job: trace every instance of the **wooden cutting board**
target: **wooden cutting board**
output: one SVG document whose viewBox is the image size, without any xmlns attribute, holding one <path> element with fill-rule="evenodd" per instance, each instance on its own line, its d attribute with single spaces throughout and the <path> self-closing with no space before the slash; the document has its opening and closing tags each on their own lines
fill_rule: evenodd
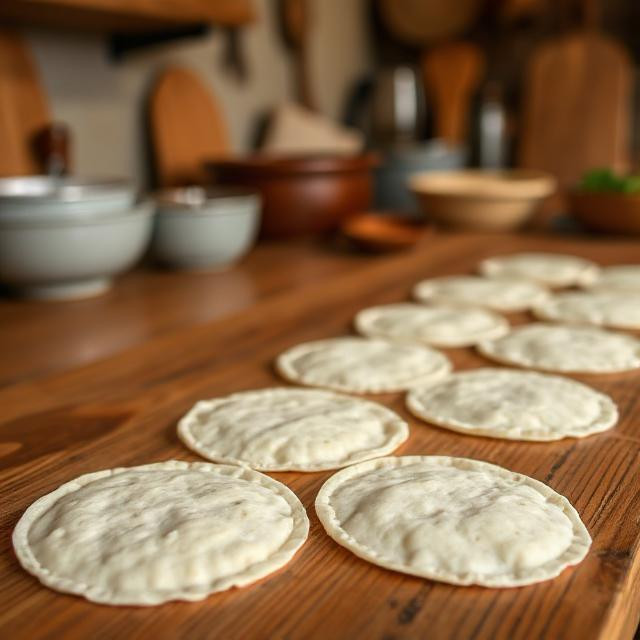
<svg viewBox="0 0 640 640">
<path fill-rule="evenodd" d="M 150 126 L 157 183 L 161 188 L 206 183 L 207 176 L 204 167 L 204 161 L 224 158 L 230 156 L 230 145 L 226 123 L 215 98 L 199 77 L 187 68 L 173 67 L 164 71 L 157 80 L 150 97 Z"/>
<path fill-rule="evenodd" d="M 585 30 L 543 43 L 534 53 L 530 62 L 523 95 L 523 112 L 517 163 L 523 167 L 548 170 L 558 177 L 561 187 L 570 187 L 578 181 L 584 172 L 592 168 L 609 167 L 624 171 L 629 167 L 629 146 L 632 106 L 632 64 L 624 48 L 615 41 L 595 31 Z"/>
<path fill-rule="evenodd" d="M 551 581 L 516 589 L 457 587 L 384 570 L 356 557 L 327 537 L 314 512 L 314 498 L 331 472 L 273 474 L 301 497 L 311 520 L 310 538 L 287 567 L 251 586 L 216 594 L 200 602 L 176 602 L 157 607 L 106 607 L 47 589 L 20 567 L 11 548 L 11 531 L 27 506 L 62 483 L 88 471 L 171 459 L 198 460 L 176 438 L 176 420 L 198 400 L 246 389 L 283 384 L 271 367 L 276 354 L 298 342 L 350 333 L 353 315 L 363 307 L 407 300 L 413 283 L 426 277 L 472 272 L 481 258 L 516 251 L 550 251 L 571 253 L 607 264 L 638 260 L 638 242 L 515 235 L 441 234 L 419 249 L 394 256 L 345 262 L 341 253 L 318 244 L 291 242 L 258 246 L 243 265 L 215 276 L 204 295 L 200 276 L 141 273 L 125 276 L 122 285 L 132 278 L 137 281 L 129 296 L 116 289 L 111 297 L 84 302 L 74 310 L 85 318 L 71 329 L 60 323 L 63 338 L 75 340 L 78 347 L 68 351 L 86 354 L 87 332 L 93 331 L 93 343 L 112 342 L 113 356 L 93 355 L 95 363 L 7 385 L 0 391 L 0 557 L 0 637 L 31 640 L 61 638 L 68 640 L 124 638 L 258 640 L 402 640 L 631 640 L 640 612 L 640 477 L 640 406 L 637 401 L 640 372 L 577 378 L 610 395 L 619 406 L 620 422 L 613 430 L 586 438 L 544 443 L 519 442 L 463 435 L 424 424 L 405 411 L 403 393 L 371 396 L 399 413 L 410 423 L 411 437 L 396 453 L 467 456 L 493 462 L 543 481 L 572 501 L 593 537 L 593 546 L 584 561 Z M 0 318 L 14 317 L 4 332 L 19 339 L 24 333 L 23 318 L 41 318 L 43 304 L 29 303 L 12 312 L 15 302 L 0 302 Z M 460 370 L 489 364 L 471 349 L 451 349 L 446 351 Z M 167 313 L 149 313 L 170 304 L 172 298 L 185 308 L 168 315 L 193 314 L 185 326 L 167 325 Z M 207 321 L 206 306 L 229 299 L 241 305 Z M 41 363 L 60 347 L 60 340 L 40 340 Z M 122 351 L 121 335 L 135 322 L 136 345 Z M 105 322 L 105 303 L 121 315 L 135 298 L 135 304 L 117 322 Z M 274 263 L 289 264 L 290 279 L 275 275 Z M 247 291 L 264 292 L 268 280 L 272 290 L 255 302 Z M 512 323 L 532 321 L 524 314 L 511 314 Z M 214 293 L 226 281 L 226 297 Z"/>
<path fill-rule="evenodd" d="M 51 119 L 47 102 L 34 61 L 26 44 L 17 32 L 0 28 L 0 176 L 30 175 L 40 173 L 40 164 L 34 151 L 33 141 L 36 134 L 50 123 Z"/>
</svg>

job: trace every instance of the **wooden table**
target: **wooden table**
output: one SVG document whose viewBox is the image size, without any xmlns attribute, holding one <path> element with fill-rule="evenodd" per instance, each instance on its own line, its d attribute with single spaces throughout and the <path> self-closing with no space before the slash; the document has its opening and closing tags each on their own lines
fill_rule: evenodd
<svg viewBox="0 0 640 640">
<path fill-rule="evenodd" d="M 582 378 L 612 396 L 620 406 L 621 420 L 613 431 L 578 441 L 529 444 L 458 435 L 419 423 L 404 411 L 400 393 L 375 398 L 398 410 L 411 423 L 411 438 L 397 453 L 469 456 L 493 462 L 544 481 L 573 502 L 595 540 L 586 561 L 550 582 L 511 590 L 453 587 L 380 569 L 355 557 L 326 537 L 312 509 L 316 492 L 330 473 L 285 473 L 273 475 L 293 488 L 307 508 L 312 524 L 310 538 L 289 565 L 275 575 L 244 589 L 217 594 L 199 603 L 173 603 L 153 608 L 109 608 L 48 590 L 20 569 L 11 549 L 10 533 L 23 511 L 34 499 L 80 474 L 104 468 L 171 459 L 196 460 L 175 437 L 175 422 L 197 399 L 279 383 L 270 367 L 275 354 L 296 342 L 346 333 L 355 312 L 366 305 L 405 300 L 412 284 L 423 277 L 469 272 L 482 257 L 522 249 L 567 251 L 605 263 L 640 262 L 640 243 L 541 238 L 533 236 L 436 236 L 411 253 L 382 258 L 350 256 L 308 242 L 259 247 L 242 266 L 221 274 L 200 275 L 139 273 L 124 278 L 113 293 L 101 299 L 68 304 L 1 302 L 0 416 L 0 638 L 287 638 L 391 638 L 630 639 L 640 614 L 640 440 L 639 373 Z M 469 350 L 449 350 L 457 369 L 481 365 L 483 360 Z"/>
</svg>

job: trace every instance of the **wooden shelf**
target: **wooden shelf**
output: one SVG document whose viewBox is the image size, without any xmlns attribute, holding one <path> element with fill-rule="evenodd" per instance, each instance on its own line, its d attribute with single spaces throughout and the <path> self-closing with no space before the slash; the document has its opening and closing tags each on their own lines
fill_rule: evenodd
<svg viewBox="0 0 640 640">
<path fill-rule="evenodd" d="M 43 26 L 105 32 L 134 33 L 154 31 L 192 24 L 215 24 L 229 26 L 238 26 L 255 21 L 256 15 L 252 0 L 0 0 L 0 22 L 25 26 Z"/>
</svg>

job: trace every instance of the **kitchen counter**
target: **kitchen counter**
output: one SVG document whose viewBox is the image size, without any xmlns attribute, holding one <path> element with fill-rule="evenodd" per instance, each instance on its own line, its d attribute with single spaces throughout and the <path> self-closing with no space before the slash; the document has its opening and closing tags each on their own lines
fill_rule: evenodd
<svg viewBox="0 0 640 640">
<path fill-rule="evenodd" d="M 425 277 L 470 272 L 481 258 L 509 251 L 548 250 L 573 253 L 604 263 L 640 262 L 640 243 L 531 236 L 444 235 L 429 239 L 411 252 L 388 257 L 353 256 L 309 241 L 259 246 L 241 265 L 222 273 L 200 274 L 142 271 L 127 275 L 105 297 L 69 303 L 0 302 L 0 386 L 0 584 L 3 600 L 0 610 L 0 637 L 23 638 L 243 638 L 417 638 L 602 639 L 631 638 L 640 617 L 640 408 L 637 404 L 640 372 L 606 376 L 576 376 L 615 398 L 622 417 L 613 431 L 584 439 L 532 444 L 465 436 L 423 425 L 403 411 L 401 393 L 374 397 L 398 411 L 411 423 L 411 437 L 396 453 L 469 456 L 495 463 L 544 481 L 571 500 L 595 540 L 585 562 L 549 582 L 522 588 L 500 590 L 449 586 L 384 570 L 358 559 L 326 536 L 313 511 L 314 495 L 330 473 L 273 473 L 296 492 L 308 510 L 312 525 L 309 540 L 285 569 L 247 588 L 215 594 L 200 603 L 174 603 L 152 608 L 109 608 L 48 590 L 20 568 L 11 550 L 10 533 L 25 508 L 38 497 L 80 474 L 105 468 L 172 459 L 195 460 L 175 436 L 176 421 L 197 399 L 281 383 L 271 370 L 273 357 L 297 342 L 348 333 L 354 312 L 368 305 L 406 300 L 412 284 Z M 447 350 L 458 369 L 487 363 L 468 349 Z M 524 322 L 525 315 L 512 315 L 513 322 Z"/>
</svg>

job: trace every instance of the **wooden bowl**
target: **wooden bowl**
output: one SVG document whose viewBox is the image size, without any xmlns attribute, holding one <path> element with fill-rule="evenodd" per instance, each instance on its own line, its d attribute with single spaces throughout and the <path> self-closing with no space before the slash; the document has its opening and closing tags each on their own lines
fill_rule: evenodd
<svg viewBox="0 0 640 640">
<path fill-rule="evenodd" d="M 256 155 L 242 159 L 210 163 L 208 167 L 216 184 L 241 185 L 261 193 L 263 204 L 261 235 L 274 238 L 282 238 L 318 234 L 334 230 L 348 217 L 370 207 L 372 195 L 372 169 L 379 163 L 376 154 L 356 155 L 324 155 L 302 156 Z"/>
<path fill-rule="evenodd" d="M 551 175 L 541 171 L 527 170 L 510 170 L 496 171 L 464 170 L 449 172 L 433 172 L 418 174 L 409 181 L 410 187 L 427 218 L 445 226 L 460 229 L 483 231 L 507 231 L 519 228 L 529 220 L 544 198 L 552 194 L 556 187 L 556 181 Z"/>
<path fill-rule="evenodd" d="M 596 232 L 628 234 L 640 234 L 640 194 L 631 194 L 604 192 L 574 191 L 569 194 L 569 202 L 571 214 L 587 228 Z"/>
<path fill-rule="evenodd" d="M 408 249 L 415 245 L 433 231 L 433 227 L 426 225 L 422 222 L 401 214 L 386 212 L 366 212 L 348 219 L 341 227 L 342 234 L 355 245 L 359 248 L 378 253 L 399 251 Z"/>
</svg>

